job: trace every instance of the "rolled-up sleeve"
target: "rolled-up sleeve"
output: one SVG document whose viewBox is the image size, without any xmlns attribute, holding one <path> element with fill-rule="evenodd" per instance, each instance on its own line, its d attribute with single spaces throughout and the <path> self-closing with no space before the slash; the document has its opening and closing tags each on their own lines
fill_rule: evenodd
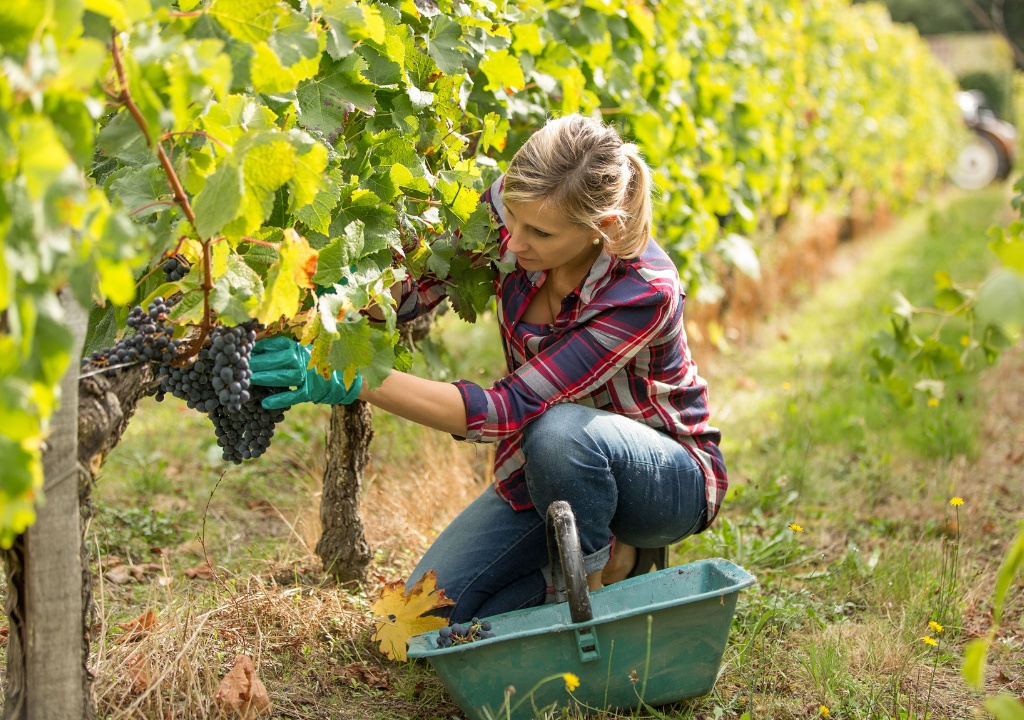
<svg viewBox="0 0 1024 720">
<path fill-rule="evenodd" d="M 407 275 L 402 284 L 400 301 L 397 313 L 398 322 L 406 322 L 414 319 L 428 312 L 439 304 L 446 296 L 442 282 L 433 277 L 425 277 L 417 280 Z"/>
<path fill-rule="evenodd" d="M 574 401 L 591 394 L 619 373 L 661 330 L 672 313 L 672 305 L 661 292 L 653 292 L 629 305 L 610 308 L 578 327 L 570 329 L 552 340 L 535 355 L 514 371 L 496 382 L 489 390 L 465 380 L 456 383 L 465 404 L 467 416 L 467 440 L 474 442 L 494 442 L 518 433 L 530 422 L 554 404 Z"/>
</svg>

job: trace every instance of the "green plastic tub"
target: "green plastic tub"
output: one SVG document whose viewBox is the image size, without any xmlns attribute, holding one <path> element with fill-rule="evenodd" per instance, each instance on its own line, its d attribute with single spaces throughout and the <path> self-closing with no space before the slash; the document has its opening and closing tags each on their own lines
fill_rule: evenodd
<svg viewBox="0 0 1024 720">
<path fill-rule="evenodd" d="M 655 706 L 708 693 L 716 682 L 739 592 L 757 581 L 750 573 L 725 559 L 711 559 L 668 568 L 622 581 L 589 594 L 589 620 L 573 621 L 581 613 L 571 600 L 489 617 L 495 637 L 439 649 L 436 630 L 412 637 L 408 656 L 427 659 L 458 704 L 474 720 L 504 719 L 510 707 L 513 720 L 537 717 L 543 709 L 576 705 L 591 712 L 638 707 L 641 702 Z M 570 694 L 562 677 L 543 682 L 545 678 L 568 673 L 578 676 L 579 686 Z M 515 687 L 506 707 L 506 688 Z M 565 577 L 571 587 L 574 579 L 570 571 Z"/>
</svg>

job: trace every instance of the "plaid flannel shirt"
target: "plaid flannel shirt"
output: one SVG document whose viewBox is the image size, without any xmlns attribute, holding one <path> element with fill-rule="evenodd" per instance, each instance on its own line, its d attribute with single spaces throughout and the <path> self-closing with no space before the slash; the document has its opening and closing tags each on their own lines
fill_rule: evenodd
<svg viewBox="0 0 1024 720">
<path fill-rule="evenodd" d="M 707 387 L 689 353 L 683 322 L 684 294 L 676 266 L 654 241 L 639 258 L 624 260 L 602 253 L 580 285 L 565 298 L 555 323 L 549 327 L 520 321 L 529 303 L 545 280 L 545 271 L 527 271 L 516 265 L 512 272 L 500 275 L 496 282 L 497 309 L 508 373 L 487 389 L 466 380 L 456 381 L 466 407 L 468 442 L 497 442 L 494 467 L 496 492 L 519 511 L 533 507 L 525 481 L 521 436 L 525 426 L 555 403 L 572 402 L 614 412 L 650 426 L 673 437 L 691 453 L 705 473 L 708 510 L 706 528 L 715 518 L 727 488 L 726 468 L 719 448 L 720 431 L 710 426 Z M 432 277 L 416 281 L 407 277 L 399 310 L 399 320 L 408 320 L 433 308 L 445 297 L 444 285 Z M 482 197 L 497 218 L 502 262 L 514 263 L 515 257 L 507 248 L 501 177 Z"/>
</svg>

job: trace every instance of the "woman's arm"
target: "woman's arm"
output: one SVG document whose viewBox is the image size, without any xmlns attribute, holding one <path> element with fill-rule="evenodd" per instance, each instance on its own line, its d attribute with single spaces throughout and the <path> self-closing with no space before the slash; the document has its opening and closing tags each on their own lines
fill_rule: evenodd
<svg viewBox="0 0 1024 720">
<path fill-rule="evenodd" d="M 461 438 L 465 438 L 467 431 L 467 416 L 462 396 L 457 387 L 449 383 L 429 380 L 398 371 L 392 371 L 379 388 L 372 390 L 362 389 L 359 398 L 377 407 L 414 422 L 446 432 Z"/>
</svg>

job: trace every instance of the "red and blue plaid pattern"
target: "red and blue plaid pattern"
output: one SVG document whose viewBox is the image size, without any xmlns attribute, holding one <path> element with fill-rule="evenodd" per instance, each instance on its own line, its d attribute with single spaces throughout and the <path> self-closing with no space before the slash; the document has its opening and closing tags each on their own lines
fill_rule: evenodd
<svg viewBox="0 0 1024 720">
<path fill-rule="evenodd" d="M 728 485 L 725 465 L 719 448 L 720 432 L 709 425 L 708 389 L 689 353 L 683 323 L 684 292 L 675 265 L 654 241 L 638 259 L 622 260 L 603 253 L 576 290 L 566 297 L 555 323 L 549 327 L 519 321 L 546 277 L 543 271 L 529 272 L 516 265 L 514 270 L 497 278 L 496 291 L 499 321 L 509 374 L 487 389 L 466 380 L 456 382 L 467 408 L 468 441 L 497 443 L 494 469 L 497 493 L 518 510 L 532 507 L 524 476 L 520 436 L 525 425 L 556 403 L 572 402 L 609 411 L 635 419 L 673 437 L 690 451 L 705 472 L 708 510 L 707 527 L 717 514 Z M 399 316 L 404 321 L 434 307 L 445 296 L 443 284 L 426 276 L 417 282 L 407 279 Z M 500 179 L 483 196 L 498 220 L 501 260 L 514 265 L 515 255 L 508 251 Z"/>
</svg>

